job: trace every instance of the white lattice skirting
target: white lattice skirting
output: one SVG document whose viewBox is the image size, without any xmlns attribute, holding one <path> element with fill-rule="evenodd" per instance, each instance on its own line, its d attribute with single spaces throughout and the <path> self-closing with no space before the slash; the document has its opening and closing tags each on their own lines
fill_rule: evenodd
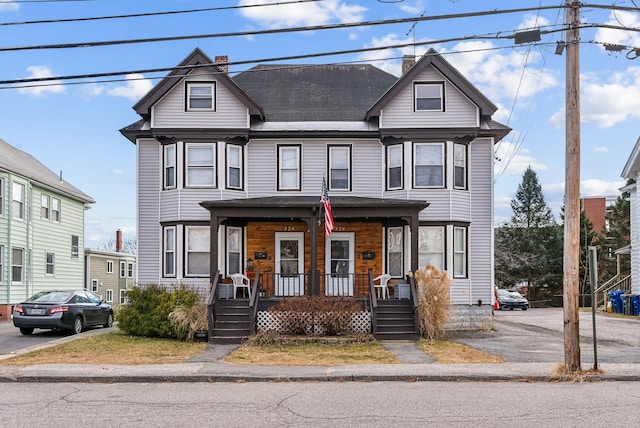
<svg viewBox="0 0 640 428">
<path fill-rule="evenodd" d="M 274 330 L 279 333 L 285 333 L 282 321 L 278 318 L 277 313 L 266 311 L 258 311 L 257 316 L 257 331 L 265 331 Z M 353 314 L 349 323 L 348 330 L 349 333 L 367 333 L 371 332 L 371 313 L 363 311 Z M 312 321 L 313 314 L 303 314 L 308 318 L 308 322 L 313 325 L 313 334 L 317 334 L 320 335 L 324 333 L 320 326 L 323 317 L 331 314 L 317 314 L 315 320 Z"/>
</svg>

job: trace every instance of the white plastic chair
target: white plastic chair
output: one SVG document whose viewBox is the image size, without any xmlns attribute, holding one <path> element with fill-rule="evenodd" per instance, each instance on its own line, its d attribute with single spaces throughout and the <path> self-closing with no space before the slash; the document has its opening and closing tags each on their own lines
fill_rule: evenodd
<svg viewBox="0 0 640 428">
<path fill-rule="evenodd" d="M 233 298 L 236 298 L 238 288 L 246 289 L 247 293 L 247 298 L 250 294 L 250 279 L 246 276 L 240 273 L 230 275 L 233 283 Z M 244 289 L 243 294 L 244 296 Z"/>
<path fill-rule="evenodd" d="M 389 298 L 388 282 L 391 278 L 391 275 L 387 274 L 383 274 L 378 276 L 373 279 L 374 283 L 374 287 L 376 291 L 376 297 L 380 293 L 382 298 Z"/>
</svg>

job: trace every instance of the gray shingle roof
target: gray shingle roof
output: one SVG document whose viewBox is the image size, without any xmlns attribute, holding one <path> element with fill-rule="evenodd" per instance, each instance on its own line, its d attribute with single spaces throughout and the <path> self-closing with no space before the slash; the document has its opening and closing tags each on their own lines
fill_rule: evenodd
<svg viewBox="0 0 640 428">
<path fill-rule="evenodd" d="M 12 146 L 0 138 L 0 168 L 9 172 L 26 177 L 42 186 L 56 190 L 65 195 L 71 198 L 76 199 L 86 204 L 95 202 L 92 198 L 70 184 L 60 180 L 60 176 L 50 170 L 32 156 Z"/>
<path fill-rule="evenodd" d="M 396 82 L 398 78 L 368 64 L 330 65 L 259 65 L 235 76 L 232 80 L 262 107 L 267 121 L 285 122 L 296 121 L 363 121 L 369 107 Z"/>
</svg>

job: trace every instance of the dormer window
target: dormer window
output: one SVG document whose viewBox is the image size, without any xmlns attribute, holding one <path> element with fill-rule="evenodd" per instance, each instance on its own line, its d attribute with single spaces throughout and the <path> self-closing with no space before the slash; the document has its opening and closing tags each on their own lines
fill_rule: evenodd
<svg viewBox="0 0 640 428">
<path fill-rule="evenodd" d="M 444 82 L 416 82 L 414 85 L 414 109 L 416 112 L 421 111 L 444 111 Z"/>
<path fill-rule="evenodd" d="M 186 111 L 215 111 L 215 82 L 208 83 L 186 83 Z"/>
</svg>

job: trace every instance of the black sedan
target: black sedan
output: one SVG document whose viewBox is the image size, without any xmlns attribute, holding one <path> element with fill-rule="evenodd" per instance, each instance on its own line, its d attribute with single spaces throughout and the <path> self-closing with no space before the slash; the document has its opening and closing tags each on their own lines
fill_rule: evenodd
<svg viewBox="0 0 640 428">
<path fill-rule="evenodd" d="M 517 291 L 512 291 L 504 289 L 498 289 L 498 295 L 499 309 L 504 310 L 508 309 L 510 310 L 517 309 L 521 309 L 525 311 L 529 308 L 529 304 L 528 300 Z"/>
<path fill-rule="evenodd" d="M 35 328 L 57 330 L 67 330 L 74 334 L 80 333 L 85 327 L 102 326 L 106 328 L 113 326 L 114 316 L 112 307 L 104 302 L 97 294 L 84 290 L 68 290 L 64 291 L 44 291 L 36 294 L 14 307 L 13 320 L 14 326 L 18 327 L 23 335 L 31 335 Z"/>
</svg>

